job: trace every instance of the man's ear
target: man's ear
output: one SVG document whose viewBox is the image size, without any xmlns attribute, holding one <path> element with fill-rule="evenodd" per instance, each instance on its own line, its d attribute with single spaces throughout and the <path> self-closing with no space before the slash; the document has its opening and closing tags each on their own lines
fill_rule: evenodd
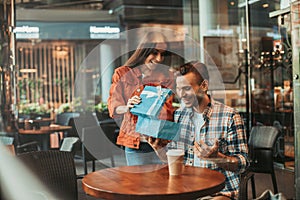
<svg viewBox="0 0 300 200">
<path fill-rule="evenodd" d="M 202 90 L 206 92 L 208 91 L 208 80 L 204 79 L 206 80 L 203 80 L 203 81 L 200 87 L 201 87 Z"/>
</svg>

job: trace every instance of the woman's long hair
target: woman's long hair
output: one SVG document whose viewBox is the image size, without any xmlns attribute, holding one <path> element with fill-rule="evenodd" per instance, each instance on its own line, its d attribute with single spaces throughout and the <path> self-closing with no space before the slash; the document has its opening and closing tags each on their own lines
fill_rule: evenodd
<svg viewBox="0 0 300 200">
<path fill-rule="evenodd" d="M 167 41 L 167 39 L 162 33 L 158 32 L 148 32 L 143 38 L 139 44 L 137 48 L 124 65 L 133 68 L 142 65 L 145 61 L 148 56 L 156 51 L 155 48 L 157 43 L 155 42 L 155 38 L 160 37 L 164 38 L 163 39 L 163 42 L 167 44 L 167 50 L 169 49 L 169 45 Z"/>
</svg>

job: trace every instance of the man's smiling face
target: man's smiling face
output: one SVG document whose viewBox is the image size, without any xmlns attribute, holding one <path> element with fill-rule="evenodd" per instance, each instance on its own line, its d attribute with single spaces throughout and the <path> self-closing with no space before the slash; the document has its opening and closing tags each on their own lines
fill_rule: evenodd
<svg viewBox="0 0 300 200">
<path fill-rule="evenodd" d="M 187 73 L 186 75 L 182 76 L 178 76 L 176 79 L 176 90 L 177 94 L 185 105 L 187 107 L 197 107 L 198 105 L 198 101 L 196 97 L 195 91 L 199 91 L 200 87 L 197 80 L 195 75 L 192 73 Z"/>
</svg>

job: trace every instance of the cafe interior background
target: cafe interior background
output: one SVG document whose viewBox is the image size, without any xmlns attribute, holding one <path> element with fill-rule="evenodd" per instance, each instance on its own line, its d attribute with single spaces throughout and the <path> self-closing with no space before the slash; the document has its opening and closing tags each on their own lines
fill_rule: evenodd
<svg viewBox="0 0 300 200">
<path fill-rule="evenodd" d="M 187 35 L 202 46 L 214 62 L 221 74 L 226 89 L 211 91 L 212 95 L 226 104 L 237 108 L 244 117 L 248 134 L 252 126 L 260 124 L 277 125 L 284 132 L 277 142 L 275 160 L 278 167 L 294 172 L 296 196 L 300 199 L 299 178 L 300 168 L 297 159 L 299 155 L 299 94 L 299 45 L 300 1 L 278 0 L 160 0 L 145 1 L 123 0 L 19 0 L 12 1 L 2 0 L 0 6 L 1 33 L 0 42 L 0 87 L 2 126 L 2 131 L 10 131 L 14 129 L 14 124 L 25 114 L 47 114 L 51 116 L 61 112 L 79 111 L 84 106 L 100 114 L 104 112 L 113 70 L 126 61 L 126 55 L 114 58 L 113 53 L 125 50 L 132 44 L 125 43 L 133 36 L 128 34 L 120 37 L 120 33 L 136 28 L 157 27 L 175 30 L 171 48 L 180 49 L 186 45 L 183 36 Z M 175 55 L 171 59 L 171 68 L 175 68 L 184 62 L 182 58 Z M 98 60 L 95 65 L 85 60 L 91 52 L 96 53 Z M 76 86 L 76 77 L 83 79 L 85 84 Z M 103 44 L 96 52 L 92 51 L 101 43 Z M 199 57 L 205 59 L 199 50 Z M 102 43 L 109 38 L 110 43 Z"/>
</svg>

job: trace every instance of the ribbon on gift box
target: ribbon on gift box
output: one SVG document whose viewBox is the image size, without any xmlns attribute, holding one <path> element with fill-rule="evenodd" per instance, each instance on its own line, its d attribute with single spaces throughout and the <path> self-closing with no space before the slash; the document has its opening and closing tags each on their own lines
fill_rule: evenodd
<svg viewBox="0 0 300 200">
<path fill-rule="evenodd" d="M 151 114 L 158 104 L 159 101 L 162 100 L 164 101 L 162 98 L 161 100 L 162 96 L 163 92 L 161 88 L 161 86 L 157 86 L 156 89 L 157 87 L 157 93 L 150 91 L 144 91 L 141 93 L 145 92 L 143 93 L 146 94 L 146 98 L 152 98 L 156 96 L 157 96 L 156 100 L 153 103 L 146 114 L 148 115 L 152 115 Z"/>
<path fill-rule="evenodd" d="M 142 102 L 141 103 L 134 106 L 130 111 L 132 114 L 136 115 L 140 115 L 152 117 L 157 117 L 163 105 L 168 97 L 172 92 L 171 90 L 167 88 L 163 88 L 160 86 L 155 87 L 153 86 L 145 86 L 145 87 L 140 96 L 142 98 Z M 154 99 L 154 97 L 157 97 L 152 103 L 150 99 Z"/>
<path fill-rule="evenodd" d="M 162 95 L 162 91 L 161 86 L 157 86 L 156 89 L 157 87 L 157 92 L 149 91 L 145 91 L 145 89 L 142 93 L 142 94 L 146 94 L 146 98 L 151 98 L 157 96 L 160 98 Z"/>
<path fill-rule="evenodd" d="M 177 123 L 169 121 L 158 119 L 157 117 L 165 102 L 168 97 L 172 94 L 172 90 L 167 88 L 163 88 L 160 86 L 155 87 L 153 86 L 145 86 L 145 87 L 140 96 L 142 99 L 141 103 L 134 106 L 130 111 L 133 114 L 138 115 L 138 118 L 135 131 L 139 133 L 157 138 L 160 138 L 170 140 L 178 140 L 179 136 L 180 129 L 180 125 Z"/>
</svg>

